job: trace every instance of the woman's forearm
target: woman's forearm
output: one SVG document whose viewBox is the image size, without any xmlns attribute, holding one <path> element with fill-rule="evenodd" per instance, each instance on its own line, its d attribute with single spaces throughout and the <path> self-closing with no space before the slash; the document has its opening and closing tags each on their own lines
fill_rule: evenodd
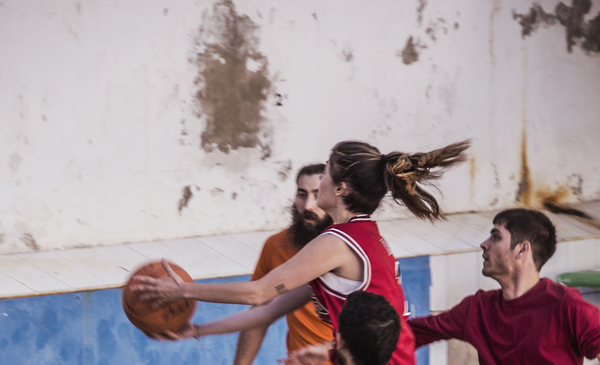
<svg viewBox="0 0 600 365">
<path fill-rule="evenodd" d="M 261 305 L 273 298 L 278 294 L 275 290 L 271 292 L 256 282 L 231 282 L 229 283 L 213 283 L 209 284 L 197 283 L 186 283 L 182 284 L 182 294 L 183 298 L 191 299 L 206 302 L 224 303 L 233 304 L 240 304 Z"/>
<path fill-rule="evenodd" d="M 135 292 L 139 292 L 141 301 L 153 301 L 152 306 L 157 307 L 165 302 L 183 298 L 207 302 L 260 305 L 278 296 L 286 293 L 307 283 L 321 275 L 340 267 L 347 263 L 355 264 L 354 271 L 348 270 L 351 280 L 353 276 L 362 275 L 361 263 L 352 250 L 340 239 L 331 235 L 327 235 L 318 237 L 305 246 L 302 250 L 289 260 L 271 271 L 258 281 L 205 284 L 201 283 L 186 283 L 173 271 L 166 260 L 162 259 L 162 264 L 169 276 L 161 278 L 154 278 L 142 275 L 138 275 L 133 278 L 138 282 L 130 288 Z"/>
<path fill-rule="evenodd" d="M 311 290 L 307 284 L 292 291 L 278 297 L 263 305 L 257 306 L 245 311 L 211 322 L 197 326 L 197 331 L 199 336 L 219 334 L 235 332 L 246 330 L 259 326 L 269 325 L 282 316 L 295 310 L 303 306 L 310 300 Z"/>
</svg>

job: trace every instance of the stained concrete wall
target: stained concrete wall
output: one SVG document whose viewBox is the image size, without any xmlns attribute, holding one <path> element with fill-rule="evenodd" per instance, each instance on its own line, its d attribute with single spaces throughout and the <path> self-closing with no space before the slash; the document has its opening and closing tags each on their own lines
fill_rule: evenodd
<svg viewBox="0 0 600 365">
<path fill-rule="evenodd" d="M 0 11 L 0 253 L 8 253 L 272 229 L 286 225 L 294 190 L 294 172 L 303 164 L 324 161 L 335 142 L 348 139 L 366 140 L 383 150 L 423 151 L 471 137 L 470 162 L 450 171 L 440 183 L 444 210 L 454 212 L 539 204 L 543 198 L 565 201 L 600 199 L 599 142 L 600 120 L 600 1 L 546 2 L 537 5 L 531 1 L 343 1 L 203 0 L 191 2 L 149 1 L 67 1 L 1 0 Z M 377 218 L 403 217 L 407 212 L 387 201 Z"/>
</svg>

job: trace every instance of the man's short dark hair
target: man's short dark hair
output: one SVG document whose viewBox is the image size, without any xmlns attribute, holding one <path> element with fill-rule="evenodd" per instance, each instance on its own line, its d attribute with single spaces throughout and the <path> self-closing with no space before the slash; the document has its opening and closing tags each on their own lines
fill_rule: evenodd
<svg viewBox="0 0 600 365">
<path fill-rule="evenodd" d="M 363 291 L 357 291 L 350 294 L 339 316 L 339 326 L 338 331 L 345 344 L 345 348 L 349 351 L 356 365 L 383 365 L 387 364 L 396 348 L 401 328 L 399 315 L 393 306 L 381 295 Z"/>
<path fill-rule="evenodd" d="M 300 169 L 297 175 L 296 180 L 296 184 L 298 184 L 298 182 L 301 176 L 306 175 L 310 176 L 312 175 L 319 174 L 323 174 L 325 170 L 325 166 L 324 162 L 319 164 L 314 164 L 305 166 Z"/>
<path fill-rule="evenodd" d="M 517 208 L 502 211 L 495 216 L 493 223 L 503 225 L 511 235 L 511 249 L 513 249 L 516 245 L 525 241 L 529 241 L 532 247 L 532 257 L 539 273 L 542 267 L 554 253 L 556 249 L 556 234 L 555 227 L 546 215 L 538 211 L 529 209 Z"/>
</svg>

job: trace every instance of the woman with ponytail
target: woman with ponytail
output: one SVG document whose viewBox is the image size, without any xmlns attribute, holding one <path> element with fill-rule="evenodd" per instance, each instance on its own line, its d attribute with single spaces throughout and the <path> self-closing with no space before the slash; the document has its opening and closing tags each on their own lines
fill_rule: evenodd
<svg viewBox="0 0 600 365">
<path fill-rule="evenodd" d="M 303 248 L 298 254 L 257 281 L 210 284 L 185 283 L 162 261 L 170 276 L 163 279 L 139 277 L 141 283 L 134 289 L 143 293 L 141 299 L 154 301 L 155 307 L 166 301 L 182 298 L 211 302 L 263 305 L 246 312 L 203 325 L 191 324 L 181 332 L 154 336 L 160 338 L 177 339 L 238 331 L 255 326 L 259 323 L 271 322 L 283 315 L 303 305 L 312 298 L 322 319 L 331 323 L 335 332 L 338 327 L 338 316 L 348 295 L 354 291 L 361 290 L 381 295 L 393 305 L 400 315 L 401 329 L 399 341 L 391 341 L 375 336 L 367 336 L 361 341 L 342 342 L 358 344 L 342 352 L 344 344 L 328 344 L 318 349 L 291 355 L 289 363 L 302 363 L 303 357 L 325 355 L 324 349 L 330 349 L 331 361 L 338 364 L 337 354 L 341 364 L 348 356 L 355 364 L 393 364 L 412 365 L 416 363 L 414 358 L 415 342 L 410 327 L 406 324 L 404 291 L 398 281 L 397 263 L 371 216 L 389 190 L 395 202 L 406 206 L 416 217 L 433 221 L 443 217 L 443 213 L 433 195 L 424 188 L 441 175 L 444 169 L 465 159 L 464 151 L 470 146 L 468 141 L 453 144 L 430 152 L 412 154 L 397 152 L 383 154 L 376 148 L 364 142 L 344 141 L 334 146 L 320 184 L 317 205 L 332 217 L 334 224 Z"/>
</svg>

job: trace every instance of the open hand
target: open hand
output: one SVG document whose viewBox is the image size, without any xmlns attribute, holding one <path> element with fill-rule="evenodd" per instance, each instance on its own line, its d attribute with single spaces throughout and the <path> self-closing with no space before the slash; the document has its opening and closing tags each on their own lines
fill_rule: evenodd
<svg viewBox="0 0 600 365">
<path fill-rule="evenodd" d="M 168 274 L 166 277 L 158 279 L 147 276 L 136 275 L 132 278 L 139 283 L 131 286 L 131 290 L 134 292 L 140 293 L 139 298 L 143 301 L 155 300 L 150 306 L 154 309 L 160 307 L 163 303 L 183 298 L 183 285 L 184 283 L 180 276 L 174 272 L 165 259 L 161 259 L 161 264 Z"/>
</svg>

